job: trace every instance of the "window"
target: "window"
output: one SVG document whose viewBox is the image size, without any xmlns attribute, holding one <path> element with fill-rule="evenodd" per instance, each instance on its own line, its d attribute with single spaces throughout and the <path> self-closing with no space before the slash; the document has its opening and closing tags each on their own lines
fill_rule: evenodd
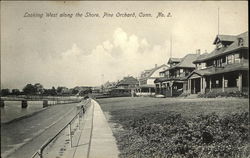
<svg viewBox="0 0 250 158">
<path fill-rule="evenodd" d="M 240 54 L 238 53 L 234 55 L 235 61 L 235 63 L 240 63 Z"/>
<path fill-rule="evenodd" d="M 183 73 L 183 69 L 180 69 L 180 74 Z"/>
<path fill-rule="evenodd" d="M 243 38 L 238 38 L 238 46 L 243 46 L 244 44 Z"/>
<path fill-rule="evenodd" d="M 217 43 L 216 47 L 218 48 L 216 49 L 219 49 L 223 47 L 222 43 L 220 42 L 221 43 Z"/>
<path fill-rule="evenodd" d="M 219 80 L 216 80 L 216 85 L 219 84 Z"/>
<path fill-rule="evenodd" d="M 227 62 L 228 64 L 232 64 L 233 62 L 233 57 L 234 56 L 231 55 L 227 56 Z"/>
<path fill-rule="evenodd" d="M 202 69 L 206 68 L 206 64 L 205 63 L 201 63 L 201 69 Z"/>
<path fill-rule="evenodd" d="M 224 80 L 224 87 L 227 88 L 228 86 L 228 80 Z"/>
</svg>

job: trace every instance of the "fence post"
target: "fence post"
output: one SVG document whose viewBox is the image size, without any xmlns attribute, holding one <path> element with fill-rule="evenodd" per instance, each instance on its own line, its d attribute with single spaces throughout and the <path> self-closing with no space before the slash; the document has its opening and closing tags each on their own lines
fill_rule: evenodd
<svg viewBox="0 0 250 158">
<path fill-rule="evenodd" d="M 69 130 L 70 142 L 72 148 L 72 143 L 71 130 L 71 121 L 69 124 Z"/>
<path fill-rule="evenodd" d="M 4 100 L 0 99 L 0 107 L 4 107 L 5 105 Z"/>
<path fill-rule="evenodd" d="M 78 115 L 79 123 L 79 131 L 80 129 L 80 115 L 81 111 Z"/>
<path fill-rule="evenodd" d="M 43 108 L 47 107 L 48 105 L 48 100 L 43 100 Z"/>
<path fill-rule="evenodd" d="M 21 103 L 21 107 L 23 108 L 27 108 L 28 106 L 27 100 L 22 100 Z"/>
<path fill-rule="evenodd" d="M 42 150 L 40 149 L 38 153 L 38 155 L 41 157 L 39 158 L 43 158 Z"/>
</svg>

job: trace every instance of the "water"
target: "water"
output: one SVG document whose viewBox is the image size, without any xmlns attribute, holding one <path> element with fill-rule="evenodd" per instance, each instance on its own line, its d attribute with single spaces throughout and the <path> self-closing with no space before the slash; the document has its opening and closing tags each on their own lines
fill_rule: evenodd
<svg viewBox="0 0 250 158">
<path fill-rule="evenodd" d="M 11 120 L 19 118 L 23 116 L 28 115 L 41 110 L 43 109 L 43 101 L 28 101 L 28 107 L 23 109 L 22 107 L 21 109 L 21 101 L 4 101 L 5 105 L 2 109 L 1 107 L 1 123 L 5 123 L 11 121 Z"/>
</svg>

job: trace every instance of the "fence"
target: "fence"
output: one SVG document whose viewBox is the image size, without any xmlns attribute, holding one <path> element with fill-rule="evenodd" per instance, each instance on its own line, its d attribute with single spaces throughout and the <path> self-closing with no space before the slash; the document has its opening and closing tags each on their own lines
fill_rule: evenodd
<svg viewBox="0 0 250 158">
<path fill-rule="evenodd" d="M 35 158 L 35 157 L 39 156 L 39 158 L 43 158 L 43 153 L 44 149 L 60 135 L 68 126 L 69 128 L 69 133 L 70 147 L 72 147 L 72 138 L 71 127 L 74 121 L 78 118 L 79 121 L 78 124 L 80 130 L 80 117 L 82 117 L 84 113 L 83 114 L 83 110 L 82 108 L 86 109 L 87 108 L 88 108 L 90 101 L 90 100 L 87 101 L 83 104 L 85 105 L 82 105 L 80 109 L 77 110 L 79 110 L 75 116 L 69 121 L 70 122 L 66 124 L 56 135 L 49 139 L 41 146 L 39 150 L 34 153 L 31 158 Z"/>
</svg>

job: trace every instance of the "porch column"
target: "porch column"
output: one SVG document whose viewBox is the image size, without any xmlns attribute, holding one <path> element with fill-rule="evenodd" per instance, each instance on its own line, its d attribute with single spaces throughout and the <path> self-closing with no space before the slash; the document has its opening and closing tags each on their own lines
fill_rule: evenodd
<svg viewBox="0 0 250 158">
<path fill-rule="evenodd" d="M 159 86 L 159 90 L 160 92 L 158 93 L 162 94 L 162 84 L 160 82 Z"/>
<path fill-rule="evenodd" d="M 188 86 L 187 92 L 190 93 L 190 79 L 188 79 L 188 84 L 187 82 Z"/>
<path fill-rule="evenodd" d="M 149 92 L 151 96 L 151 88 L 149 88 Z"/>
<path fill-rule="evenodd" d="M 195 88 L 195 79 L 193 80 L 194 82 L 193 81 L 194 84 L 194 95 L 196 93 Z"/>
<path fill-rule="evenodd" d="M 203 77 L 201 77 L 200 80 L 200 93 L 203 93 Z"/>
<path fill-rule="evenodd" d="M 211 93 L 212 83 L 211 79 L 210 77 L 209 86 L 210 91 Z"/>
<path fill-rule="evenodd" d="M 172 86 L 170 86 L 170 95 L 172 98 Z"/>
<path fill-rule="evenodd" d="M 225 86 L 224 82 L 225 84 L 224 73 L 222 76 L 222 92 L 226 91 L 225 90 Z"/>
<path fill-rule="evenodd" d="M 204 76 L 203 78 L 203 93 L 205 93 L 206 87 L 206 81 Z"/>
<path fill-rule="evenodd" d="M 242 73 L 240 71 L 238 81 L 239 82 L 238 85 L 239 85 L 238 88 L 239 91 L 242 92 Z"/>
<path fill-rule="evenodd" d="M 191 95 L 191 89 L 192 85 L 191 87 L 192 83 L 190 78 L 189 83 L 189 92 Z"/>
</svg>

